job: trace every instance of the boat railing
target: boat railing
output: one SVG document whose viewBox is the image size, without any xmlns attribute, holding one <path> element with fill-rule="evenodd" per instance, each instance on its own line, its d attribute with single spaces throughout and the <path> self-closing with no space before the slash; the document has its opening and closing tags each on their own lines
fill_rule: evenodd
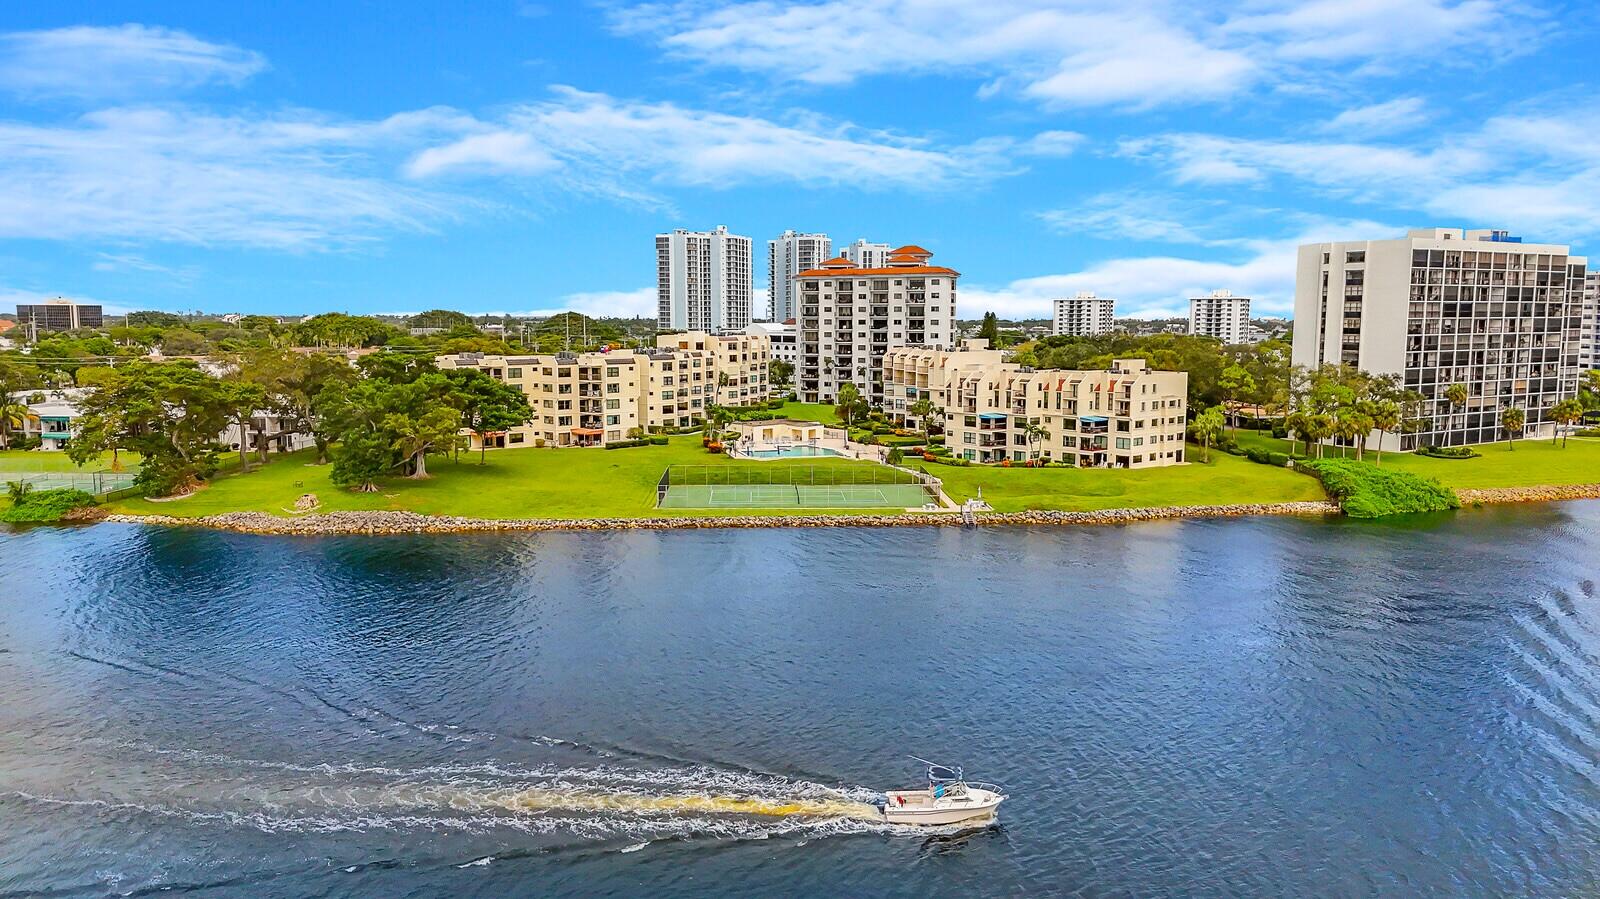
<svg viewBox="0 0 1600 899">
<path fill-rule="evenodd" d="M 986 782 L 974 781 L 962 781 L 963 785 L 969 789 L 981 789 L 999 795 L 1005 795 L 1004 789 L 996 784 Z"/>
</svg>

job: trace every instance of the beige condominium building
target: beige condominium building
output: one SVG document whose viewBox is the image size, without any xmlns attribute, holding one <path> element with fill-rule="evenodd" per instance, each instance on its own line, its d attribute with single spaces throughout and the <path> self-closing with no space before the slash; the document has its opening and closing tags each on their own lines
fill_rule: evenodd
<svg viewBox="0 0 1600 899">
<path fill-rule="evenodd" d="M 863 398 L 875 405 L 884 402 L 881 361 L 888 349 L 904 346 L 948 347 L 953 345 L 958 271 L 928 264 L 931 252 L 911 244 L 891 251 L 882 266 L 865 267 L 840 256 L 799 274 L 798 361 L 795 379 L 799 396 L 804 402 L 833 402 L 843 383 L 854 382 Z"/>
<path fill-rule="evenodd" d="M 724 406 L 744 406 L 765 403 L 769 397 L 769 370 L 771 358 L 771 339 L 762 333 L 710 334 L 702 330 L 658 335 L 657 347 L 690 351 L 702 351 L 710 354 L 714 372 L 708 396 L 711 401 Z"/>
<path fill-rule="evenodd" d="M 1526 436 L 1549 436 L 1554 426 L 1547 413 L 1558 401 L 1576 395 L 1578 387 L 1586 258 L 1571 255 L 1567 244 L 1525 243 L 1504 231 L 1433 228 L 1410 231 L 1405 238 L 1308 244 L 1298 249 L 1292 362 L 1310 368 L 1342 362 L 1372 373 L 1399 375 L 1404 386 L 1423 395 L 1422 427 L 1409 433 L 1369 434 L 1368 447 L 1408 450 L 1431 445 L 1455 446 L 1500 439 L 1500 413 L 1511 406 L 1524 411 Z M 1459 406 L 1449 401 L 1448 389 L 1457 382 L 1467 387 L 1468 400 Z"/>
<path fill-rule="evenodd" d="M 654 349 L 516 356 L 489 356 L 473 353 L 437 357 L 440 369 L 476 369 L 524 391 L 534 414 L 530 423 L 487 438 L 489 447 L 544 446 L 598 446 L 634 437 L 642 432 L 690 426 L 703 418 L 706 406 L 716 400 L 717 364 L 713 350 Z M 479 437 L 471 437 L 473 448 L 479 448 Z"/>
<path fill-rule="evenodd" d="M 1118 359 L 1109 370 L 1081 371 L 1033 368 L 1003 361 L 1000 351 L 988 349 L 986 341 L 974 340 L 955 350 L 904 348 L 889 350 L 883 361 L 885 412 L 912 427 L 921 424 L 908 409 L 924 396 L 944 415 L 947 446 L 954 456 L 976 462 L 1026 461 L 1034 458 L 1074 463 L 1082 467 L 1146 468 L 1183 463 L 1188 373 L 1151 370 L 1143 359 Z M 1043 429 L 1044 433 L 1032 432 L 1030 425 Z"/>
</svg>

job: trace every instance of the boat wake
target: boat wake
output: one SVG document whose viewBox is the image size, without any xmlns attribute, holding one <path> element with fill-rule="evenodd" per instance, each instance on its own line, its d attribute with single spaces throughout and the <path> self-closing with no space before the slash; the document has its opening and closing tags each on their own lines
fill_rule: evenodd
<svg viewBox="0 0 1600 899">
<path fill-rule="evenodd" d="M 417 767 L 347 764 L 307 764 L 229 757 L 186 750 L 140 746 L 152 764 L 122 768 L 140 775 L 78 782 L 69 790 L 20 789 L 8 794 L 27 803 L 95 809 L 108 816 L 155 815 L 205 825 L 253 828 L 270 833 L 411 830 L 484 834 L 502 831 L 628 841 L 627 852 L 656 839 L 699 837 L 761 839 L 794 834 L 807 836 L 909 830 L 925 836 L 928 830 L 885 824 L 873 791 L 863 787 L 837 786 L 712 766 L 522 766 L 492 762 Z"/>
</svg>

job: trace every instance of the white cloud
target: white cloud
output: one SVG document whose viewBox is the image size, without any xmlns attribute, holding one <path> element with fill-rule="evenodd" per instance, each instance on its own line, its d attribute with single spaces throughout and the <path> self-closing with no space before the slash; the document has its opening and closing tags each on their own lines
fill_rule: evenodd
<svg viewBox="0 0 1600 899">
<path fill-rule="evenodd" d="M 1276 54 L 1291 61 L 1373 60 L 1379 68 L 1395 68 L 1400 63 L 1438 55 L 1456 46 L 1471 45 L 1477 55 L 1531 48 L 1532 35 L 1527 34 L 1533 12 L 1521 4 L 1476 0 L 1280 0 L 1268 10 L 1243 14 L 1223 25 L 1224 32 L 1261 37 L 1273 42 Z"/>
<path fill-rule="evenodd" d="M 1210 237 L 1203 233 L 1206 225 L 1216 223 L 1224 214 L 1221 203 L 1134 191 L 1100 193 L 1075 207 L 1042 212 L 1038 217 L 1058 232 L 1104 239 L 1123 239 L 1181 244 L 1220 246 L 1241 243 L 1240 239 L 1231 237 Z"/>
<path fill-rule="evenodd" d="M 0 87 L 17 94 L 33 97 L 123 97 L 187 89 L 210 83 L 237 84 L 267 68 L 262 55 L 229 45 L 209 42 L 181 31 L 135 24 L 111 27 L 78 26 L 0 35 Z"/>
<path fill-rule="evenodd" d="M 654 38 L 671 56 L 765 73 L 779 78 L 815 84 L 845 84 L 867 75 L 888 73 L 945 74 L 953 70 L 992 79 L 986 90 L 1014 89 L 1042 101 L 1073 105 L 1122 104 L 1146 105 L 1174 100 L 1216 98 L 1228 95 L 1251 81 L 1254 65 L 1244 54 L 1213 46 L 1177 23 L 1180 18 L 1154 2 L 1110 11 L 1096 2 L 1059 2 L 1043 5 L 1025 0 L 991 0 L 982 4 L 956 0 L 826 0 L 816 3 L 780 4 L 764 0 L 733 0 L 729 2 L 660 3 L 611 10 L 612 26 L 621 33 Z"/>
<path fill-rule="evenodd" d="M 1200 259 L 1166 255 L 1112 258 L 1092 263 L 1077 271 L 1024 278 L 996 287 L 962 285 L 959 297 L 959 315 L 966 320 L 990 311 L 1009 319 L 1049 317 L 1052 299 L 1088 290 L 1117 300 L 1116 315 L 1146 318 L 1188 316 L 1188 298 L 1222 288 L 1252 299 L 1252 314 L 1292 314 L 1297 249 L 1302 243 L 1346 239 L 1398 232 L 1394 227 L 1369 221 L 1310 221 L 1301 232 L 1289 238 L 1229 240 L 1240 247 L 1231 260 Z"/>
<path fill-rule="evenodd" d="M 804 84 L 839 85 L 880 74 L 957 75 L 983 79 L 980 95 L 1010 92 L 1048 105 L 1146 107 L 1166 104 L 1226 100 L 1258 85 L 1324 80 L 1317 68 L 1358 74 L 1456 59 L 1451 52 L 1463 46 L 1492 53 L 1527 52 L 1538 46 L 1537 16 L 1521 6 L 1481 0 L 1262 0 L 1226 7 L 1161 0 L 1128 0 L 1113 7 L 1097 0 L 827 0 L 791 4 L 769 0 L 676 0 L 609 8 L 612 27 L 620 33 L 652 40 L 670 56 L 710 66 L 728 67 Z"/>
<path fill-rule="evenodd" d="M 213 115 L 182 107 L 137 107 L 100 110 L 63 124 L 0 123 L 0 237 L 70 240 L 104 238 L 201 244 L 237 244 L 296 249 L 338 248 L 369 241 L 394 230 L 425 231 L 434 222 L 455 214 L 467 202 L 395 183 L 390 176 L 397 146 L 412 145 L 437 128 L 458 126 L 455 115 L 427 109 L 370 123 L 339 120 L 301 111 L 260 118 Z"/>
<path fill-rule="evenodd" d="M 1204 134 L 1170 134 L 1121 142 L 1118 153 L 1166 166 L 1176 184 L 1246 184 L 1283 190 L 1294 184 L 1308 185 L 1323 196 L 1426 213 L 1442 225 L 1506 228 L 1542 239 L 1571 243 L 1600 233 L 1600 149 L 1587 137 L 1600 127 L 1600 107 L 1567 108 L 1560 113 L 1504 115 L 1489 119 L 1477 131 L 1461 129 L 1445 145 L 1428 140 L 1414 145 L 1343 141 L 1256 140 Z"/>
<path fill-rule="evenodd" d="M 405 167 L 407 174 L 413 177 L 426 177 L 453 169 L 468 168 L 476 171 L 497 174 L 528 175 L 543 172 L 558 167 L 558 163 L 526 134 L 497 132 L 467 136 L 447 145 L 429 148 L 418 154 Z"/>
<path fill-rule="evenodd" d="M 120 272 L 139 272 L 163 276 L 179 283 L 186 284 L 193 282 L 199 273 L 199 268 L 192 266 L 172 267 L 153 262 L 138 254 L 126 253 L 102 253 L 97 254 L 97 259 L 91 266 L 94 271 L 115 273 Z"/>
<path fill-rule="evenodd" d="M 1017 150 L 1018 154 L 1045 157 L 1063 157 L 1071 155 L 1079 149 L 1088 139 L 1085 135 L 1077 132 L 1058 130 L 1052 130 L 1039 133 L 1019 144 Z"/>
<path fill-rule="evenodd" d="M 1320 131 L 1356 138 L 1387 135 L 1412 130 L 1426 123 L 1429 118 L 1424 100 L 1419 97 L 1403 97 L 1381 103 L 1347 109 L 1318 127 Z"/>
<path fill-rule="evenodd" d="M 940 188 L 973 179 L 997 176 L 1014 170 L 1004 154 L 1017 146 L 1008 139 L 992 139 L 961 147 L 935 148 L 921 140 L 868 132 L 847 123 L 828 123 L 814 117 L 799 125 L 661 103 L 631 101 L 560 86 L 549 101 L 516 107 L 497 122 L 480 124 L 480 132 L 420 152 L 406 167 L 415 178 L 454 172 L 473 174 L 543 173 L 559 167 L 563 174 L 549 180 L 562 186 L 641 199 L 651 182 L 714 188 L 773 181 L 873 187 Z M 1068 138 L 1060 131 L 1039 139 L 1035 152 L 1060 153 Z"/>
<path fill-rule="evenodd" d="M 590 317 L 639 317 L 654 318 L 657 314 L 657 287 L 652 286 L 628 290 L 581 292 L 563 296 L 552 306 L 510 313 L 515 316 L 548 316 L 566 312 L 577 312 Z"/>
</svg>

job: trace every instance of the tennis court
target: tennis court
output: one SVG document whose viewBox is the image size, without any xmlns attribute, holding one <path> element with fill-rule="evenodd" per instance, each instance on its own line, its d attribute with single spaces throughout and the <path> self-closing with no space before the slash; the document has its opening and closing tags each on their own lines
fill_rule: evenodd
<svg viewBox="0 0 1600 899">
<path fill-rule="evenodd" d="M 891 509 L 916 508 L 937 500 L 937 486 L 911 473 L 876 465 L 842 467 L 801 465 L 776 466 L 772 463 L 755 463 L 750 466 L 730 465 L 670 465 L 658 487 L 658 508 L 693 509 L 768 508 L 868 508 Z"/>
</svg>

